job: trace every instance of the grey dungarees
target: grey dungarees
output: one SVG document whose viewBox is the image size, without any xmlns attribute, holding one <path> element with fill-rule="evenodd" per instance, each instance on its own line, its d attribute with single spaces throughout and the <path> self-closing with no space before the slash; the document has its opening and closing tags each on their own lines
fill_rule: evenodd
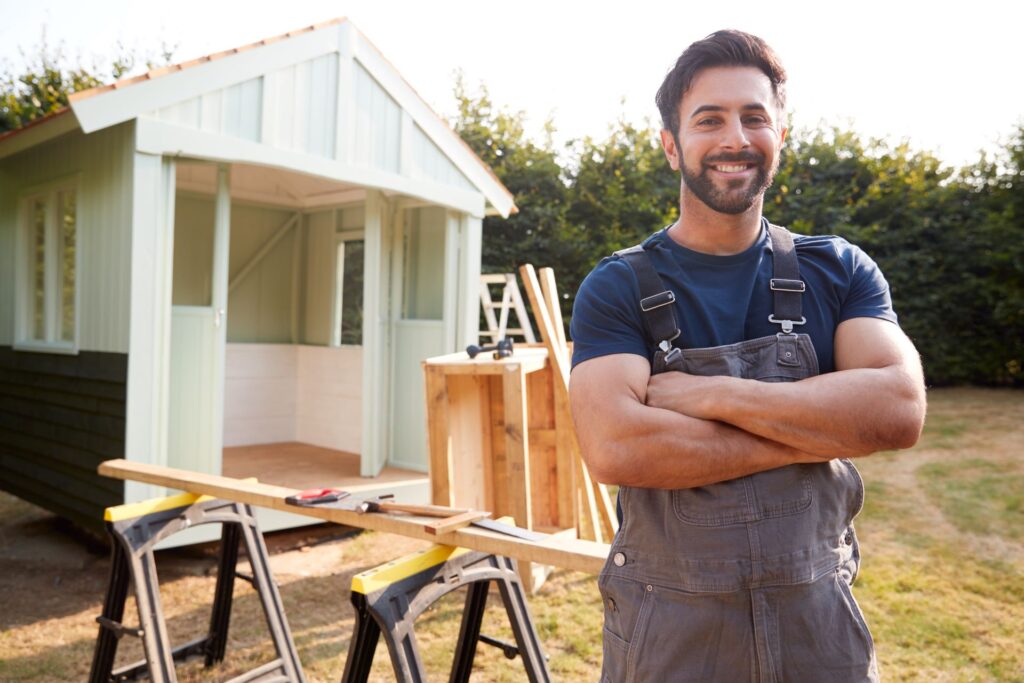
<svg viewBox="0 0 1024 683">
<path fill-rule="evenodd" d="M 619 494 L 625 517 L 599 581 L 605 608 L 603 682 L 674 682 L 877 681 L 878 675 L 871 636 L 850 590 L 860 559 L 852 521 L 863 503 L 863 483 L 852 462 L 838 459 L 816 464 L 792 465 L 699 488 L 670 490 L 622 487 Z M 802 289 L 792 237 L 784 228 L 768 226 L 773 256 L 773 316 L 782 329 L 778 334 L 718 347 L 694 349 L 673 348 L 670 341 L 679 335 L 672 307 L 674 295 L 666 290 L 641 246 L 619 252 L 639 277 L 644 323 L 658 348 L 651 373 L 675 370 L 697 375 L 727 375 L 763 381 L 795 381 L 818 374 L 817 358 L 810 336 L 793 332 L 793 325 L 802 323 L 800 300 Z"/>
</svg>

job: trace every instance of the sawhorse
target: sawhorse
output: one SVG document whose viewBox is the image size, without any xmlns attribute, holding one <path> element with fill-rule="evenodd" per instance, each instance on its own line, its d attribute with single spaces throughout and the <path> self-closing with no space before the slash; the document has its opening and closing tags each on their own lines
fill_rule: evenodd
<svg viewBox="0 0 1024 683">
<path fill-rule="evenodd" d="M 203 655 L 207 668 L 225 657 L 235 576 L 251 583 L 258 593 L 277 654 L 277 659 L 232 679 L 231 683 L 262 681 L 283 681 L 301 683 L 305 681 L 277 587 L 270 572 L 267 550 L 251 507 L 244 504 L 188 494 L 108 508 L 105 515 L 106 527 L 112 539 L 112 566 L 102 615 L 96 619 L 100 626 L 89 679 L 90 683 L 106 683 L 136 680 L 148 676 L 155 683 L 173 683 L 177 681 L 175 663 Z M 223 526 L 215 593 L 208 635 L 172 649 L 162 611 L 153 549 L 157 544 L 173 534 L 196 525 L 220 522 Z M 119 640 L 124 634 L 142 638 L 145 660 L 114 671 L 113 665 Z M 139 615 L 139 628 L 125 627 L 122 622 L 129 581 L 133 582 Z M 244 538 L 253 575 L 247 576 L 236 571 L 240 542 Z"/>
<path fill-rule="evenodd" d="M 537 634 L 529 615 L 525 592 L 513 559 L 464 549 L 438 545 L 385 564 L 353 577 L 351 599 L 355 612 L 355 623 L 342 683 L 365 683 L 369 676 L 379 636 L 384 635 L 397 683 L 423 683 L 427 680 L 413 630 L 414 620 L 442 596 L 462 587 L 468 588 L 449 683 L 468 683 L 478 640 L 501 647 L 509 659 L 520 654 L 530 683 L 548 683 L 550 676 Z M 480 631 L 491 581 L 497 583 L 516 641 L 515 647 L 481 635 Z"/>
</svg>

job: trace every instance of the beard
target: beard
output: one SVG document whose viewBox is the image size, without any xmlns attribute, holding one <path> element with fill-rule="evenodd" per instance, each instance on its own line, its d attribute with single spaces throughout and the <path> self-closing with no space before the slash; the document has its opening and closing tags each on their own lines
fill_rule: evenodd
<svg viewBox="0 0 1024 683">
<path fill-rule="evenodd" d="M 683 159 L 680 165 L 683 181 L 686 187 L 708 207 L 717 212 L 732 215 L 741 214 L 749 210 L 771 185 L 777 170 L 777 163 L 771 168 L 765 167 L 766 157 L 762 154 L 751 152 L 744 152 L 736 155 L 721 155 L 704 159 L 700 166 L 699 172 L 693 173 Z M 753 179 L 725 179 L 726 187 L 722 190 L 708 175 L 708 165 L 715 163 L 750 163 L 755 165 L 756 173 Z"/>
</svg>

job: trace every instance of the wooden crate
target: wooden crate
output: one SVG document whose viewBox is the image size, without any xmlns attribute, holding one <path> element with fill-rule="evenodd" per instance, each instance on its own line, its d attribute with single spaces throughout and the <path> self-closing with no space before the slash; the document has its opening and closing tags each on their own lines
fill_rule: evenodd
<svg viewBox="0 0 1024 683">
<path fill-rule="evenodd" d="M 489 352 L 470 360 L 464 352 L 424 360 L 432 494 L 434 504 L 493 511 L 495 517 L 512 516 L 518 526 L 545 531 L 576 529 L 572 454 L 559 444 L 559 429 L 571 428 L 564 419 L 556 421 L 553 375 L 546 348 L 516 346 L 513 356 L 496 361 Z"/>
</svg>

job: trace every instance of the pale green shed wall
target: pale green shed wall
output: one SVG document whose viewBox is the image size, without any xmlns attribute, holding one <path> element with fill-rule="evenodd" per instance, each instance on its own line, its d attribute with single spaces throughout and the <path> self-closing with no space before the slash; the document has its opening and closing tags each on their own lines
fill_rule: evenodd
<svg viewBox="0 0 1024 683">
<path fill-rule="evenodd" d="M 402 318 L 425 320 L 442 320 L 443 314 L 444 277 L 445 273 L 446 209 L 439 207 L 411 209 L 405 233 L 404 261 L 405 265 L 405 292 Z"/>
<path fill-rule="evenodd" d="M 80 350 L 127 353 L 129 330 L 132 170 L 134 147 L 134 123 L 128 122 L 87 136 L 79 132 L 68 133 L 50 142 L 0 160 L 0 346 L 14 343 L 14 314 L 15 296 L 14 249 L 19 210 L 19 195 L 33 187 L 78 174 L 77 204 L 78 264 L 78 345 Z"/>
</svg>

